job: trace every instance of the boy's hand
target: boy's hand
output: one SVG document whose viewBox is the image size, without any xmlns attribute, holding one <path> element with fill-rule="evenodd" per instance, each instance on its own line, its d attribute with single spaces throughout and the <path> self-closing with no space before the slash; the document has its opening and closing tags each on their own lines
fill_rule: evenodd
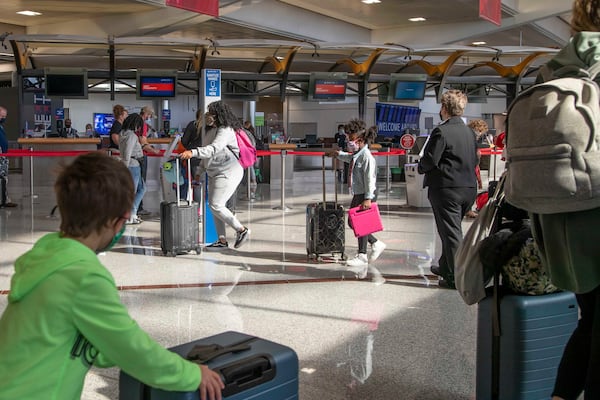
<svg viewBox="0 0 600 400">
<path fill-rule="evenodd" d="M 192 152 L 191 150 L 187 150 L 179 154 L 179 158 L 183 160 L 187 160 L 191 158 L 192 158 Z"/>
<path fill-rule="evenodd" d="M 366 210 L 371 208 L 371 200 L 369 199 L 365 199 L 361 204 L 361 209 Z"/>
<path fill-rule="evenodd" d="M 333 151 L 329 151 L 325 152 L 325 155 L 328 157 L 337 157 L 339 153 L 339 151 L 337 150 L 331 150 Z"/>
<path fill-rule="evenodd" d="M 200 396 L 200 400 L 221 400 L 222 396 L 221 391 L 225 387 L 219 375 L 215 372 L 211 370 L 205 365 L 199 365 L 202 374 L 202 378 L 201 383 L 199 388 Z"/>
</svg>

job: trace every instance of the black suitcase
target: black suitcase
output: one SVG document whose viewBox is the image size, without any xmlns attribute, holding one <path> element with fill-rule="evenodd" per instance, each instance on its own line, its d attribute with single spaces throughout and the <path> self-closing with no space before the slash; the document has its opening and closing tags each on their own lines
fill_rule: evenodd
<svg viewBox="0 0 600 400">
<path fill-rule="evenodd" d="M 223 399 L 232 400 L 252 399 L 257 400 L 297 400 L 299 391 L 299 363 L 297 355 L 294 350 L 286 346 L 260 338 L 233 331 L 223 333 L 174 347 L 169 350 L 188 358 L 194 358 L 199 362 L 206 365 L 220 375 L 226 387 L 222 392 Z M 198 391 L 190 392 L 170 392 L 149 387 L 121 370 L 119 382 L 119 400 L 199 400 Z"/>
<path fill-rule="evenodd" d="M 180 198 L 179 185 L 179 173 L 176 174 L 177 178 L 176 189 L 177 197 L 175 202 L 163 201 L 160 205 L 160 222 L 161 248 L 164 255 L 174 256 L 191 251 L 196 251 L 197 255 L 201 253 L 199 222 L 199 204 L 190 199 L 192 191 L 191 182 L 191 172 L 188 167 L 188 200 L 183 202 Z M 176 160 L 176 167 L 179 171 L 180 163 L 178 157 Z"/>
<path fill-rule="evenodd" d="M 535 296 L 506 294 L 498 296 L 500 306 L 496 310 L 494 296 L 490 295 L 479 303 L 478 310 L 476 381 L 476 400 L 545 400 L 550 399 L 556 377 L 557 370 L 566 344 L 577 324 L 578 318 L 578 306 L 574 295 L 569 291 Z M 494 328 L 494 322 L 499 329 Z"/>
<path fill-rule="evenodd" d="M 308 204 L 306 211 L 306 245 L 308 258 L 321 260 L 321 255 L 330 254 L 336 259 L 340 258 L 345 260 L 345 211 L 343 206 L 338 204 L 337 199 L 337 180 L 334 175 L 335 189 L 335 202 L 326 202 L 325 173 L 325 156 L 323 156 L 322 162 L 323 184 L 323 202 Z"/>
</svg>

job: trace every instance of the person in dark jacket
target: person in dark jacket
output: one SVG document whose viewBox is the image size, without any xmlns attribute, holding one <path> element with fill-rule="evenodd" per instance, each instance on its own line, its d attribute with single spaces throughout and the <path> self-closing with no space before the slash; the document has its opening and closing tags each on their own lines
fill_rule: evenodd
<svg viewBox="0 0 600 400">
<path fill-rule="evenodd" d="M 462 232 L 461 221 L 475 200 L 477 189 L 477 183 L 475 169 L 478 161 L 475 136 L 473 132 L 463 121 L 461 117 L 467 104 L 467 96 L 459 90 L 449 90 L 442 95 L 440 116 L 442 120 L 441 124 L 433 130 L 425 147 L 418 166 L 418 173 L 425 174 L 424 187 L 428 187 L 428 198 L 431 204 L 437 228 L 442 244 L 442 252 L 439 262 L 439 266 L 432 266 L 431 271 L 440 277 L 439 286 L 455 289 L 454 278 L 454 258 L 463 236 Z"/>
<path fill-rule="evenodd" d="M 15 207 L 17 206 L 17 204 L 10 202 L 7 195 L 8 175 L 9 163 L 7 157 L 0 156 L 0 208 Z M 7 108 L 0 106 L 0 153 L 8 153 L 8 141 L 5 133 L 3 124 L 7 116 Z"/>
</svg>

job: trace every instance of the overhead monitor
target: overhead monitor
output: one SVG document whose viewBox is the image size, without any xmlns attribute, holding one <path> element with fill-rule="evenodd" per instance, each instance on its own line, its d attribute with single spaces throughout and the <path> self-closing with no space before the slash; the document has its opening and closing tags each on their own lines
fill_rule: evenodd
<svg viewBox="0 0 600 400">
<path fill-rule="evenodd" d="M 426 91 L 427 79 L 427 75 L 423 74 L 402 74 L 391 74 L 388 95 L 388 101 L 419 101 L 424 99 Z"/>
<path fill-rule="evenodd" d="M 168 70 L 138 70 L 136 78 L 137 95 L 138 99 L 159 98 L 173 98 L 176 96 L 177 78 L 177 72 Z"/>
<path fill-rule="evenodd" d="M 87 70 L 83 68 L 44 68 L 45 88 L 45 95 L 48 97 L 56 97 L 78 99 L 88 99 L 88 79 Z"/>
<path fill-rule="evenodd" d="M 95 134 L 102 136 L 109 135 L 110 130 L 114 122 L 114 115 L 111 113 L 93 113 L 93 127 Z"/>
<path fill-rule="evenodd" d="M 345 101 L 347 84 L 347 73 L 343 72 L 335 72 L 333 73 L 311 73 L 309 80 L 308 97 L 308 101 Z"/>
</svg>

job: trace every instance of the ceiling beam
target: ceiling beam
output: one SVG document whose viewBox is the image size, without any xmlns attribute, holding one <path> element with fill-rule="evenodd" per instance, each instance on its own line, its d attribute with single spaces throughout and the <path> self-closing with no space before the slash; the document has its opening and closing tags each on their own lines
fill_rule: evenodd
<svg viewBox="0 0 600 400">
<path fill-rule="evenodd" d="M 411 28 L 383 29 L 373 31 L 371 42 L 388 42 L 407 43 L 423 45 L 439 43 L 439 38 L 443 38 L 443 44 L 452 44 L 466 41 L 475 40 L 483 35 L 488 35 L 524 25 L 559 16 L 570 12 L 571 3 L 563 1 L 553 2 L 538 0 L 527 0 L 527 11 L 519 10 L 514 16 L 503 19 L 500 27 L 486 21 L 467 22 L 459 24 L 449 24 L 421 26 Z M 560 37 L 566 42 L 568 38 Z"/>
</svg>

